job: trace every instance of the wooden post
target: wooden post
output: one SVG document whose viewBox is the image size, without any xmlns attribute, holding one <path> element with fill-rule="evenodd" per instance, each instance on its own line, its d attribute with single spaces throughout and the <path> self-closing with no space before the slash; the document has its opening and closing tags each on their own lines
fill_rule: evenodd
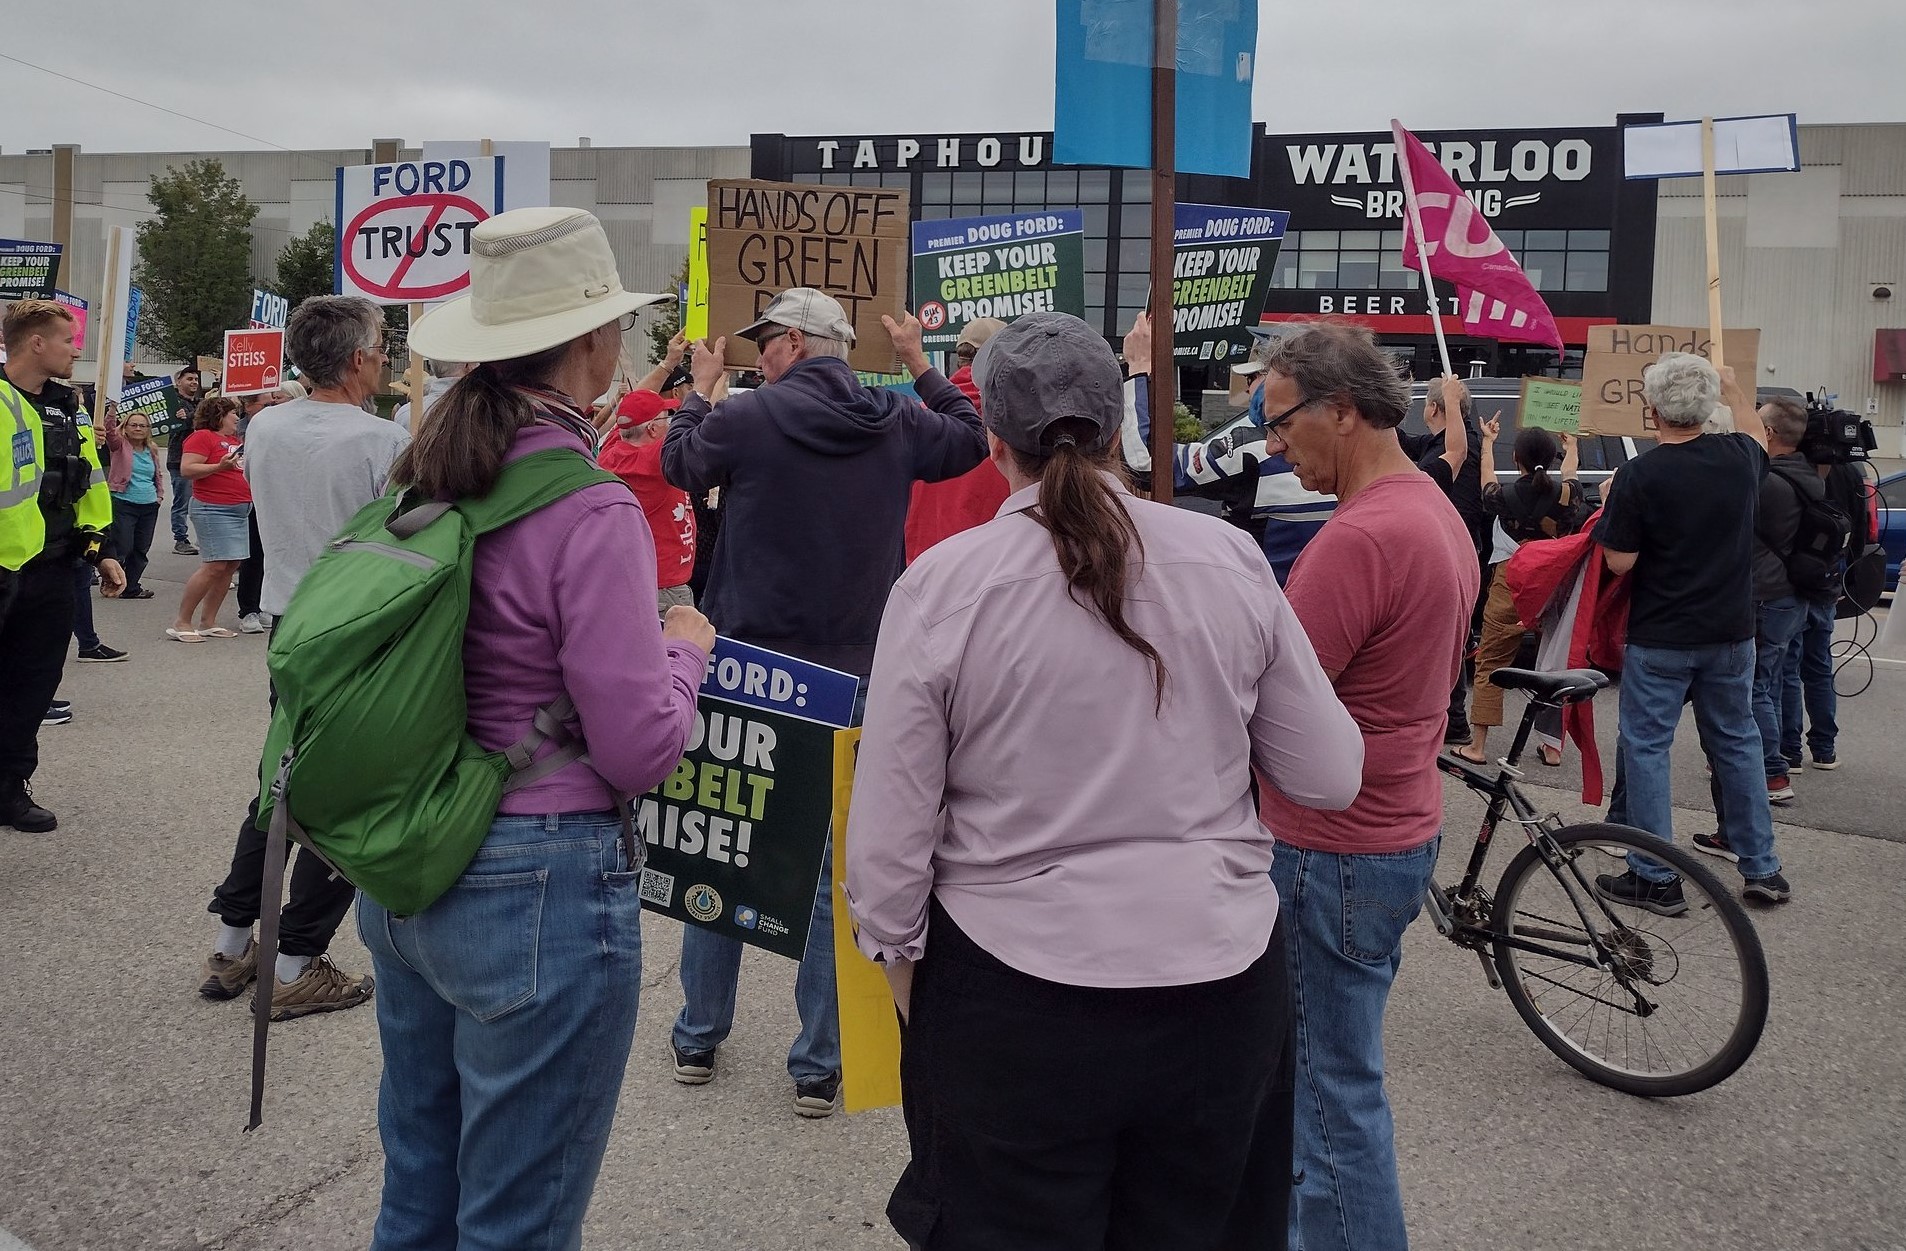
<svg viewBox="0 0 1906 1251">
<path fill-rule="evenodd" d="M 121 231 L 107 227 L 107 254 L 99 309 L 92 315 L 91 324 L 95 339 L 96 365 L 94 420 L 102 422 L 106 398 L 111 394 L 113 354 L 107 350 L 111 329 L 116 326 L 123 339 L 126 310 L 118 304 L 116 278 L 120 265 Z M 63 262 L 72 255 L 70 250 L 62 258 Z"/>
<path fill-rule="evenodd" d="M 1717 370 L 1724 367 L 1722 299 L 1720 281 L 1720 256 L 1717 221 L 1715 136 L 1713 118 L 1704 116 L 1702 125 L 1703 178 L 1709 324 L 1711 343 L 1710 360 Z M 1750 393 L 1757 380 L 1745 379 L 1740 384 Z"/>
<path fill-rule="evenodd" d="M 1154 0 L 1154 53 L 1152 107 L 1151 317 L 1153 337 L 1150 385 L 1152 500 L 1169 504 L 1173 497 L 1176 373 L 1174 352 L 1175 132 L 1175 65 L 1178 36 L 1178 0 Z"/>
</svg>

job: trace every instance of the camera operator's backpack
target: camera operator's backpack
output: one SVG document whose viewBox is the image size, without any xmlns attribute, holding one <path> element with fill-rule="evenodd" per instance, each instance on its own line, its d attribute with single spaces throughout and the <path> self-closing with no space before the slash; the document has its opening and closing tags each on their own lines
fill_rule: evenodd
<svg viewBox="0 0 1906 1251">
<path fill-rule="evenodd" d="M 252 1124 L 259 1123 L 266 1018 L 287 838 L 294 839 L 396 916 L 412 916 L 430 905 L 459 878 L 488 834 L 504 791 L 539 779 L 583 757 L 586 749 L 563 725 L 575 715 L 567 698 L 538 711 L 528 735 L 505 752 L 484 751 L 468 734 L 463 652 L 476 539 L 593 483 L 620 481 L 575 450 L 547 450 L 508 463 L 487 495 L 453 502 L 417 501 L 402 490 L 372 503 L 352 518 L 305 574 L 270 642 L 268 664 L 276 700 L 263 755 L 257 825 L 268 831 L 259 948 L 261 965 L 255 1041 Z M 559 751 L 532 765 L 531 756 L 547 741 Z"/>
<path fill-rule="evenodd" d="M 1786 572 L 1797 593 L 1804 598 L 1815 599 L 1838 593 L 1841 584 L 1843 564 L 1853 533 L 1853 523 L 1844 511 L 1827 496 L 1824 485 L 1816 480 L 1812 490 L 1801 480 L 1774 466 L 1772 472 L 1786 482 L 1797 494 L 1800 510 L 1793 545 L 1784 558 Z"/>
</svg>

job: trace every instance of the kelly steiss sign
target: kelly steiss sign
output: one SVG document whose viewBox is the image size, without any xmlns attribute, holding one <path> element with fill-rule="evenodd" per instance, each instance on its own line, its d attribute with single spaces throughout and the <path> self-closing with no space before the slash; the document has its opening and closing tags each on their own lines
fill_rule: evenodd
<svg viewBox="0 0 1906 1251">
<path fill-rule="evenodd" d="M 425 161 L 338 168 L 336 183 L 335 289 L 341 294 L 358 295 L 384 305 L 443 300 L 460 294 L 468 287 L 472 232 L 477 224 L 500 212 L 504 187 L 504 158 L 494 157 L 470 160 Z"/>
<path fill-rule="evenodd" d="M 271 392 L 280 385 L 282 373 L 284 331 L 277 329 L 226 330 L 221 375 L 221 393 L 231 397 Z"/>
<path fill-rule="evenodd" d="M 794 959 L 805 952 L 816 889 L 825 872 L 825 853 L 832 814 L 835 731 L 851 722 L 858 678 L 724 638 L 718 639 L 702 687 L 685 755 L 666 781 L 635 801 L 635 821 L 648 853 L 639 888 L 643 907 Z"/>
<path fill-rule="evenodd" d="M 1247 355 L 1251 345 L 1250 329 L 1259 323 L 1289 214 L 1283 211 L 1179 203 L 1175 207 L 1173 315 L 1174 319 L 1174 358 L 1180 365 L 1208 361 L 1222 362 Z"/>
<path fill-rule="evenodd" d="M 1008 322 L 1028 313 L 1053 310 L 1084 316 L 1083 210 L 1065 209 L 1005 215 L 914 222 L 912 228 L 915 303 L 923 328 L 923 345 L 930 350 L 956 347 L 961 332 L 972 321 L 988 317 Z"/>
</svg>

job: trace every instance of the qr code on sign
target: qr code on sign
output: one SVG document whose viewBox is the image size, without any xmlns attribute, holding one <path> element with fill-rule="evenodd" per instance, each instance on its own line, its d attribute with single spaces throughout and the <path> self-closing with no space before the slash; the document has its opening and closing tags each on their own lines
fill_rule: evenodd
<svg viewBox="0 0 1906 1251">
<path fill-rule="evenodd" d="M 646 867 L 642 872 L 640 891 L 641 900 L 664 908 L 672 906 L 675 890 L 675 876 Z"/>
</svg>

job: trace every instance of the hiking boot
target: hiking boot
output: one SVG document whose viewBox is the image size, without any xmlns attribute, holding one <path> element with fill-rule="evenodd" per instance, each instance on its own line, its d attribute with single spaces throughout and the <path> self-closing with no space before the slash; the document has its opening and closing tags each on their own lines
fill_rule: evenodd
<svg viewBox="0 0 1906 1251">
<path fill-rule="evenodd" d="M 207 999 L 224 1001 L 236 998 L 257 976 L 257 949 L 255 941 L 248 941 L 243 953 L 235 958 L 215 952 L 208 957 L 202 969 L 203 979 L 198 988 L 198 994 Z"/>
<path fill-rule="evenodd" d="M 1768 801 L 1773 804 L 1782 804 L 1791 803 L 1795 795 L 1789 777 L 1782 776 L 1767 779 Z"/>
<path fill-rule="evenodd" d="M 79 650 L 77 654 L 78 662 L 117 662 L 126 660 L 128 656 L 126 652 L 101 643 L 93 647 Z"/>
<path fill-rule="evenodd" d="M 312 959 L 301 976 L 289 984 L 279 983 L 274 975 L 259 978 L 259 988 L 271 986 L 271 1021 L 282 1021 L 313 1014 L 346 1009 L 360 1005 L 372 997 L 375 985 L 371 976 L 355 977 L 342 971 L 324 954 Z"/>
<path fill-rule="evenodd" d="M 53 700 L 42 719 L 42 726 L 50 726 L 68 724 L 73 720 L 72 708 L 69 701 Z"/>
<path fill-rule="evenodd" d="M 1737 863 L 1740 857 L 1730 847 L 1724 835 L 1717 831 L 1711 834 L 1696 834 L 1692 841 L 1697 850 Z"/>
<path fill-rule="evenodd" d="M 1813 755 L 1812 764 L 1813 769 L 1827 771 L 1836 770 L 1841 766 L 1834 751 L 1820 752 L 1816 751 Z"/>
<path fill-rule="evenodd" d="M 266 628 L 257 613 L 242 614 L 239 620 L 239 629 L 241 633 L 248 634 L 263 633 Z"/>
<path fill-rule="evenodd" d="M 192 556 L 200 554 L 198 548 L 186 539 L 175 540 L 174 550 L 175 554 Z"/>
<path fill-rule="evenodd" d="M 716 1059 L 716 1050 L 700 1051 L 685 1051 L 671 1043 L 674 1079 L 681 1084 L 700 1085 L 710 1082 L 714 1074 Z"/>
<path fill-rule="evenodd" d="M 1771 904 L 1781 904 L 1789 901 L 1791 896 L 1791 887 L 1782 874 L 1775 873 L 1761 878 L 1748 879 L 1743 889 L 1743 896 L 1748 899 Z"/>
<path fill-rule="evenodd" d="M 29 785 L 21 781 L 0 783 L 0 826 L 9 826 L 22 833 L 39 833 L 50 832 L 57 828 L 57 820 L 53 813 L 34 803 Z"/>
<path fill-rule="evenodd" d="M 809 1119 L 820 1119 L 833 1115 L 841 1078 L 839 1074 L 831 1074 L 821 1078 L 804 1080 L 795 1082 L 794 1110 L 799 1116 Z"/>
<path fill-rule="evenodd" d="M 1684 914 L 1687 910 L 1681 882 L 1678 876 L 1665 883 L 1653 883 L 1641 878 L 1631 870 L 1618 875 L 1598 875 L 1595 882 L 1595 893 L 1610 902 L 1634 906 L 1662 916 L 1672 917 Z"/>
</svg>

